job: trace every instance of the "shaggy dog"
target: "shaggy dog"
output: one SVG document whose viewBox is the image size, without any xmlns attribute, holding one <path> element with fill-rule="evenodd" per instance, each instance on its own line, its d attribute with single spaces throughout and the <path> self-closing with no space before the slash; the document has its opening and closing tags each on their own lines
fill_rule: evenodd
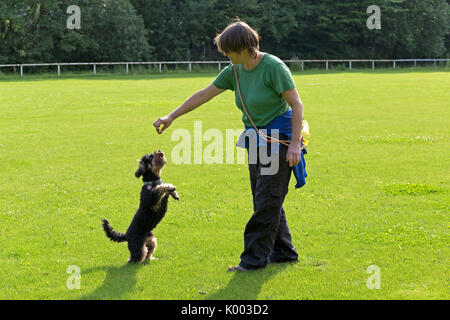
<svg viewBox="0 0 450 320">
<path fill-rule="evenodd" d="M 106 219 L 102 219 L 102 225 L 107 237 L 116 242 L 122 242 L 127 241 L 130 254 L 129 262 L 141 264 L 145 259 L 151 259 L 155 251 L 157 244 L 156 239 L 152 231 L 162 219 L 167 211 L 169 195 L 179 201 L 179 197 L 176 191 L 176 187 L 170 184 L 162 183 L 161 178 L 161 171 L 167 161 L 162 151 L 158 150 L 151 154 L 147 154 L 142 157 L 138 169 L 134 175 L 138 178 L 143 177 L 144 184 L 141 190 L 140 197 L 140 205 L 132 221 L 125 234 L 115 231 Z"/>
</svg>

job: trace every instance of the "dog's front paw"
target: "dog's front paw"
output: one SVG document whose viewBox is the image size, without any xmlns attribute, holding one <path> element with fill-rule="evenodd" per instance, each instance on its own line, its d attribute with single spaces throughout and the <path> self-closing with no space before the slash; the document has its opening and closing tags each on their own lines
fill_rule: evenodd
<svg viewBox="0 0 450 320">
<path fill-rule="evenodd" d="M 180 198 L 177 192 L 175 191 L 174 190 L 171 194 L 171 195 L 175 200 L 179 200 Z"/>
</svg>

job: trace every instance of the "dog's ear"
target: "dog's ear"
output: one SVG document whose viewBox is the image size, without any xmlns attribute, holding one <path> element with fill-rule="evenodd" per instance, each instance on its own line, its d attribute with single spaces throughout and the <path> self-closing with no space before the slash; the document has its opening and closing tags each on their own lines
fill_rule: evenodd
<svg viewBox="0 0 450 320">
<path fill-rule="evenodd" d="M 138 178 L 147 174 L 148 171 L 151 170 L 152 166 L 153 155 L 151 154 L 146 154 L 140 160 L 136 160 L 139 162 L 139 167 L 135 173 L 135 176 Z"/>
<path fill-rule="evenodd" d="M 143 174 L 144 168 L 144 157 L 140 160 L 135 160 L 139 162 L 139 166 L 136 172 L 135 173 L 136 178 L 140 178 Z"/>
<path fill-rule="evenodd" d="M 140 178 L 142 174 L 142 170 L 143 169 L 139 168 L 138 169 L 135 173 L 136 178 Z"/>
</svg>

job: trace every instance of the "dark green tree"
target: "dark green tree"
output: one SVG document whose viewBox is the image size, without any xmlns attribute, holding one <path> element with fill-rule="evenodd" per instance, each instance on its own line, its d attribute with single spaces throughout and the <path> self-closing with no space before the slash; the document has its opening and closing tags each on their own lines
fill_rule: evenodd
<svg viewBox="0 0 450 320">
<path fill-rule="evenodd" d="M 382 29 L 373 31 L 365 29 L 362 32 L 362 38 L 361 53 L 370 58 L 434 58 L 442 56 L 447 50 L 445 40 L 450 31 L 450 7 L 446 0 L 430 0 L 426 1 L 406 0 L 387 0 L 383 1 L 377 1 L 381 9 Z M 367 4 L 374 1 L 363 0 Z"/>
<path fill-rule="evenodd" d="M 210 0 L 1 0 L 0 5 L 0 63 L 109 61 L 176 60 L 208 60 L 225 59 L 217 50 L 213 42 L 214 37 L 220 32 L 236 17 L 248 23 L 259 32 L 261 38 L 261 50 L 272 53 L 283 59 L 298 57 L 304 59 L 326 59 L 435 58 L 449 56 L 450 8 L 446 0 L 348 0 L 344 1 L 324 0 L 232 0 L 226 1 Z M 66 12 L 68 5 L 78 5 L 81 9 L 81 30 L 69 30 L 65 27 L 68 16 Z M 378 5 L 381 10 L 381 30 L 369 30 L 366 25 L 369 15 L 366 11 L 369 5 Z"/>
<path fill-rule="evenodd" d="M 65 0 L 61 1 L 45 0 L 28 1 L 24 0 L 3 0 L 0 7 L 0 28 L 1 32 L 0 55 L 0 61 L 4 63 L 24 63 L 81 61 L 139 61 L 151 59 L 151 49 L 146 38 L 146 31 L 141 17 L 137 15 L 135 10 L 128 0 Z M 81 10 L 81 30 L 67 30 L 66 21 L 69 16 L 66 12 L 68 5 L 78 5 Z"/>
</svg>

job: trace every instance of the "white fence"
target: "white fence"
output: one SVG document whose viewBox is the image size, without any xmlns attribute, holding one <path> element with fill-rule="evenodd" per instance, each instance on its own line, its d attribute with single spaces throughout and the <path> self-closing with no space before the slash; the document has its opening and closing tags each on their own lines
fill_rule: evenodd
<svg viewBox="0 0 450 320">
<path fill-rule="evenodd" d="M 228 65 L 231 61 L 166 61 L 164 62 L 97 62 L 75 63 L 48 63 L 26 64 L 8 64 L 0 65 L 0 68 L 13 68 L 17 67 L 20 68 L 20 76 L 24 77 L 24 68 L 27 67 L 57 66 L 57 75 L 61 76 L 61 66 L 92 66 L 94 76 L 97 72 L 97 66 L 114 65 L 125 65 L 125 73 L 129 73 L 130 66 L 135 65 L 155 65 L 159 67 L 159 72 L 162 72 L 162 65 L 188 65 L 188 70 L 191 71 L 193 64 L 212 64 L 218 66 L 218 70 L 222 70 L 222 65 Z M 438 62 L 448 62 L 450 59 L 393 59 L 375 60 L 371 59 L 363 60 L 358 60 L 354 59 L 352 60 L 282 60 L 286 63 L 297 63 L 301 65 L 301 69 L 304 70 L 306 63 L 325 63 L 325 69 L 329 70 L 331 64 L 336 63 L 348 63 L 349 70 L 350 68 L 351 70 L 355 63 L 367 62 L 371 63 L 372 70 L 375 70 L 375 63 L 386 62 L 392 63 L 393 68 L 396 68 L 397 63 L 406 62 L 413 62 L 415 67 L 417 66 L 417 62 L 432 62 L 436 67 Z"/>
</svg>

